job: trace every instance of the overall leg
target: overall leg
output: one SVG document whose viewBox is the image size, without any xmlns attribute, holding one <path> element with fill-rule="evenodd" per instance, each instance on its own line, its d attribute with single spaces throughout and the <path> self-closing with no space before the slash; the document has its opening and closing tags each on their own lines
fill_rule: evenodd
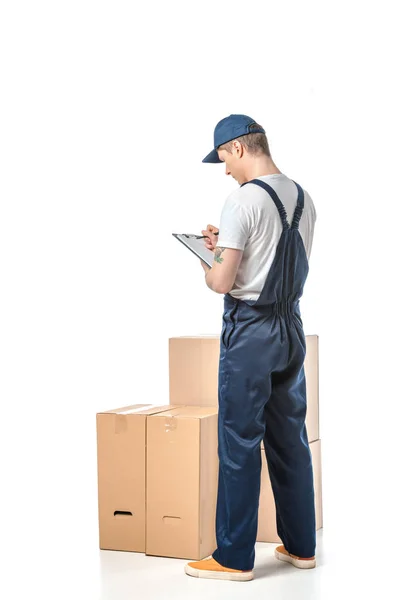
<svg viewBox="0 0 400 600">
<path fill-rule="evenodd" d="M 212 557 L 222 565 L 233 569 L 250 570 L 254 565 L 258 518 L 261 472 L 261 464 L 260 443 L 263 438 L 263 429 L 256 426 L 256 419 L 253 420 L 252 411 L 246 404 L 247 398 L 244 386 L 235 385 L 234 398 L 223 385 L 219 397 L 218 434 L 219 475 L 216 517 L 216 528 L 217 548 Z"/>
<path fill-rule="evenodd" d="M 316 534 L 313 474 L 311 456 L 305 423 L 306 411 L 306 384 L 304 368 L 304 350 L 296 335 L 292 333 L 291 359 L 286 369 L 271 374 L 271 395 L 265 411 L 266 427 L 264 441 L 265 450 L 276 507 L 278 534 L 288 552 L 303 558 L 311 557 L 315 555 Z"/>
<path fill-rule="evenodd" d="M 260 444 L 265 432 L 265 407 L 271 391 L 269 372 L 270 357 L 269 352 L 270 344 L 260 327 L 255 324 L 250 326 L 243 318 L 237 324 L 233 335 L 229 324 L 222 338 L 219 377 L 219 402 L 218 433 L 219 479 L 216 518 L 217 549 L 213 555 L 214 559 L 222 565 L 233 569 L 250 570 L 254 566 L 256 538 L 257 534 L 261 471 L 261 461 Z"/>
</svg>

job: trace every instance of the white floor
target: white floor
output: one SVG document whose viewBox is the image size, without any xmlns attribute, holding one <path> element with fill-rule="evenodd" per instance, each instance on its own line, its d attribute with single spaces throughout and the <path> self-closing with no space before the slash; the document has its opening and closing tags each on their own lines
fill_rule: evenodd
<svg viewBox="0 0 400 600">
<path fill-rule="evenodd" d="M 323 530 L 318 533 L 318 566 L 315 570 L 302 571 L 275 559 L 273 555 L 274 544 L 257 544 L 256 553 L 255 577 L 253 581 L 241 583 L 209 580 L 201 580 L 184 575 L 183 567 L 187 561 L 149 557 L 143 555 L 104 551 L 100 551 L 100 588 L 98 597 L 102 600 L 126 600 L 134 598 L 147 599 L 181 599 L 232 600 L 251 597 L 272 600 L 307 600 L 331 598 L 355 598 L 366 592 L 370 593 L 384 581 L 383 573 L 369 571 L 366 560 L 344 561 L 341 546 L 337 547 L 326 542 Z"/>
<path fill-rule="evenodd" d="M 35 597 L 54 600 L 215 600 L 231 600 L 253 598 L 260 600 L 354 600 L 385 595 L 390 600 L 400 597 L 397 566 L 398 514 L 398 499 L 388 485 L 395 480 L 397 469 L 384 474 L 384 462 L 363 461 L 356 453 L 358 472 L 350 478 L 351 465 L 339 459 L 340 470 L 332 468 L 328 443 L 325 450 L 324 528 L 317 533 L 317 569 L 303 572 L 274 558 L 274 544 L 256 544 L 255 580 L 248 582 L 232 582 L 196 579 L 184 574 L 185 560 L 151 557 L 142 554 L 98 550 L 97 493 L 94 452 L 80 453 L 83 444 L 77 444 L 76 454 L 80 461 L 73 459 L 72 451 L 68 449 L 68 460 L 51 469 L 51 457 L 44 452 L 38 467 L 19 480 L 14 470 L 13 486 L 2 487 L 9 492 L 0 498 L 5 505 L 1 513 L 1 561 L 0 596 L 6 600 L 23 600 Z M 368 477 L 363 476 L 362 464 L 369 466 L 365 470 Z"/>
<path fill-rule="evenodd" d="M 183 568 L 187 561 L 148 557 L 141 555 L 129 556 L 111 552 L 102 552 L 100 558 L 101 570 L 101 600 L 124 600 L 132 597 L 133 591 L 136 598 L 155 599 L 205 599 L 210 600 L 235 599 L 251 597 L 282 599 L 293 598 L 310 600 L 321 596 L 322 575 L 325 569 L 323 557 L 320 557 L 321 566 L 313 572 L 303 572 L 276 560 L 273 556 L 274 544 L 257 544 L 257 555 L 254 580 L 249 582 L 237 582 L 202 580 L 185 575 Z"/>
<path fill-rule="evenodd" d="M 317 533 L 318 555 L 318 564 L 315 570 L 302 571 L 275 559 L 273 555 L 275 544 L 256 544 L 256 554 L 255 577 L 253 581 L 241 583 L 198 579 L 187 576 L 184 572 L 185 560 L 150 557 L 141 554 L 106 551 L 98 551 L 81 565 L 81 575 L 75 598 L 94 598 L 98 600 L 165 600 L 194 600 L 198 599 L 213 600 L 233 600 L 241 598 L 254 598 L 273 600 L 351 599 L 380 594 L 382 587 L 392 587 L 391 598 L 399 597 L 389 580 L 396 575 L 394 570 L 385 568 L 384 554 L 372 544 L 368 547 L 354 543 L 355 548 L 351 560 L 345 546 L 334 534 L 321 530 Z M 70 575 L 77 577 L 76 571 Z"/>
<path fill-rule="evenodd" d="M 150 557 L 135 553 L 100 551 L 98 545 L 96 445 L 92 414 L 78 419 L 77 413 L 67 411 L 56 423 L 61 426 L 48 426 L 42 436 L 32 427 L 32 441 L 18 453 L 17 425 L 30 424 L 30 413 L 22 420 L 6 421 L 11 441 L 3 452 L 2 491 L 0 498 L 0 597 L 6 600 L 28 600 L 35 598 L 54 600 L 230 600 L 253 598 L 259 600 L 353 600 L 386 597 L 390 600 L 400 598 L 398 575 L 399 506 L 398 479 L 398 439 L 387 434 L 390 420 L 381 428 L 371 410 L 371 424 L 364 419 L 353 438 L 342 423 L 339 438 L 335 421 L 323 438 L 323 506 L 324 528 L 317 533 L 317 569 L 303 572 L 274 558 L 274 544 L 256 544 L 255 580 L 241 583 L 190 578 L 184 572 L 185 560 Z"/>
<path fill-rule="evenodd" d="M 42 520 L 44 538 L 28 538 L 21 535 L 19 547 L 14 549 L 3 546 L 2 576 L 0 582 L 0 596 L 6 600 L 35 598 L 57 600 L 230 600 L 253 598 L 261 600 L 355 600 L 367 597 L 379 598 L 386 588 L 389 600 L 399 597 L 397 581 L 396 556 L 385 551 L 385 544 L 366 544 L 356 535 L 349 535 L 348 545 L 340 539 L 344 532 L 323 529 L 317 533 L 318 550 L 317 555 L 318 564 L 316 569 L 303 571 L 276 560 L 273 555 L 274 544 L 256 544 L 255 579 L 249 582 L 235 582 L 198 579 L 187 576 L 184 572 L 185 560 L 151 557 L 141 554 L 98 550 L 95 528 L 85 529 L 83 520 L 77 528 L 70 524 L 69 534 L 61 521 L 54 520 L 51 534 Z M 42 524 L 37 522 L 38 531 Z"/>
<path fill-rule="evenodd" d="M 42 438 L 35 434 L 39 443 L 27 445 L 16 462 L 16 426 L 20 421 L 8 421 L 7 426 L 13 438 L 4 454 L 4 465 L 0 506 L 0 597 L 6 600 L 29 600 L 33 598 L 57 600 L 229 600 L 253 598 L 259 600 L 355 600 L 386 595 L 389 600 L 400 598 L 398 575 L 399 506 L 398 483 L 398 441 L 386 435 L 387 428 L 380 428 L 381 441 L 371 437 L 372 426 L 361 423 L 365 434 L 352 438 L 341 433 L 345 443 L 340 443 L 333 428 L 325 434 L 323 449 L 323 500 L 324 528 L 317 533 L 317 569 L 303 572 L 274 558 L 274 544 L 256 544 L 255 580 L 241 583 L 191 578 L 184 573 L 185 560 L 150 557 L 140 554 L 98 550 L 96 449 L 92 414 L 86 420 L 66 411 L 63 428 L 51 427 Z"/>
</svg>

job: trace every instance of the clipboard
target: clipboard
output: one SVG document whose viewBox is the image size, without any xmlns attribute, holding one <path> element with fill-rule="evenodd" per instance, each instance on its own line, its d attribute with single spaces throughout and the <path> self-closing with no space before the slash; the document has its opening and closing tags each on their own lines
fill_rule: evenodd
<svg viewBox="0 0 400 600">
<path fill-rule="evenodd" d="M 199 240 L 200 236 L 193 234 L 179 234 L 173 233 L 172 235 L 177 239 L 183 244 L 193 253 L 211 268 L 213 264 L 215 256 L 213 252 L 205 247 L 204 242 L 204 238 Z"/>
</svg>

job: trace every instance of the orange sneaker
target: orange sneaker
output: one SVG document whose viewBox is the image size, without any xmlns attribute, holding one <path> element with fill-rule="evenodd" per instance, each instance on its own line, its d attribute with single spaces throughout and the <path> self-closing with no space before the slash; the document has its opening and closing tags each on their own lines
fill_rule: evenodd
<svg viewBox="0 0 400 600">
<path fill-rule="evenodd" d="M 287 551 L 283 545 L 281 545 L 275 548 L 275 557 L 279 560 L 290 563 L 296 567 L 302 569 L 308 569 L 315 568 L 316 564 L 315 556 L 310 558 L 302 558 L 291 554 Z"/>
<path fill-rule="evenodd" d="M 190 562 L 185 567 L 185 573 L 190 576 L 201 578 L 218 579 L 236 581 L 248 581 L 253 579 L 253 570 L 245 571 L 237 570 L 228 568 L 221 565 L 211 557 L 210 557 L 197 562 Z"/>
</svg>

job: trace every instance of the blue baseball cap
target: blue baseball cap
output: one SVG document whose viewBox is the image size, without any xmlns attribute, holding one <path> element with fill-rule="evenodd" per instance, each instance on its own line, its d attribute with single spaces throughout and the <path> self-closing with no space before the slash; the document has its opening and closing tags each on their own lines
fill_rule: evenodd
<svg viewBox="0 0 400 600">
<path fill-rule="evenodd" d="M 201 161 L 204 163 L 219 163 L 224 162 L 219 159 L 217 151 L 218 147 L 241 136 L 253 133 L 265 133 L 265 131 L 255 120 L 248 116 L 239 114 L 233 114 L 218 122 L 214 131 L 214 149 Z"/>
</svg>

